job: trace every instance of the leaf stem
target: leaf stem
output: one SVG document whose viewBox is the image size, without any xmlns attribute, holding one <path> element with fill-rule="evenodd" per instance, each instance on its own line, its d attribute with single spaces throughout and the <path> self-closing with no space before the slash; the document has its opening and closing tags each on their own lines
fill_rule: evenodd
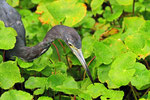
<svg viewBox="0 0 150 100">
<path fill-rule="evenodd" d="M 144 59 L 144 61 L 148 70 L 150 70 L 150 67 L 147 61 L 147 60 Z"/>
<path fill-rule="evenodd" d="M 65 49 L 61 41 L 59 39 L 58 41 L 62 47 L 64 52 L 66 53 Z"/>
<path fill-rule="evenodd" d="M 150 90 L 150 88 L 148 89 L 147 89 L 143 96 L 147 94 Z"/>
<path fill-rule="evenodd" d="M 133 95 L 135 99 L 136 100 L 138 100 L 136 94 L 134 90 L 134 88 L 131 84 L 130 82 L 129 85 L 133 94 Z"/>
<path fill-rule="evenodd" d="M 3 51 L 3 63 L 5 60 L 5 55 L 6 51 L 4 49 Z"/>
<path fill-rule="evenodd" d="M 89 62 L 87 66 L 89 66 L 91 63 L 96 57 L 95 55 Z M 83 80 L 84 80 L 86 75 L 86 71 L 84 71 Z"/>
<path fill-rule="evenodd" d="M 74 94 L 74 100 L 76 100 L 76 96 Z"/>
<path fill-rule="evenodd" d="M 53 43 L 51 44 L 55 47 L 58 57 L 59 61 L 61 61 L 59 52 L 57 46 Z"/>
<path fill-rule="evenodd" d="M 60 40 L 58 40 L 58 41 L 62 47 L 64 52 L 65 54 L 66 52 L 65 48 Z M 71 67 L 68 60 L 68 56 L 66 54 L 67 65 L 68 63 L 69 68 L 71 68 Z"/>
<path fill-rule="evenodd" d="M 59 92 L 59 100 L 61 100 L 61 92 Z"/>
</svg>

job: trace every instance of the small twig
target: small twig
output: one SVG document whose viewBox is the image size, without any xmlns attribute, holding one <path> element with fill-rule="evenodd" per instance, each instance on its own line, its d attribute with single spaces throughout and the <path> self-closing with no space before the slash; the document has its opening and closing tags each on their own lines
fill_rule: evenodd
<svg viewBox="0 0 150 100">
<path fill-rule="evenodd" d="M 59 100 L 61 100 L 61 93 L 59 93 Z"/>
<path fill-rule="evenodd" d="M 58 41 L 62 47 L 65 53 L 66 53 L 65 49 L 61 41 L 59 39 Z"/>
<path fill-rule="evenodd" d="M 150 88 L 148 89 L 147 89 L 145 93 L 144 92 L 143 96 L 147 94 L 150 90 Z"/>
<path fill-rule="evenodd" d="M 76 100 L 76 96 L 74 94 L 74 100 Z"/>
<path fill-rule="evenodd" d="M 53 42 L 52 44 L 55 48 L 56 49 L 59 61 L 61 61 L 60 55 L 57 47 Z"/>
<path fill-rule="evenodd" d="M 53 64 L 53 61 L 52 63 L 51 59 L 49 59 L 50 63 Z"/>
<path fill-rule="evenodd" d="M 138 100 L 134 90 L 134 88 L 131 84 L 130 82 L 129 85 L 133 94 L 133 95 L 135 99 L 136 100 Z"/>
<path fill-rule="evenodd" d="M 36 77 L 36 72 L 35 70 L 34 76 Z"/>
<path fill-rule="evenodd" d="M 126 97 L 127 100 L 129 100 L 129 99 L 131 92 L 131 88 Z"/>
<path fill-rule="evenodd" d="M 48 88 L 47 93 L 48 97 L 50 97 L 49 89 Z"/>
<path fill-rule="evenodd" d="M 92 61 L 97 57 L 95 55 L 90 61 L 88 64 L 88 67 L 90 65 Z"/>
<path fill-rule="evenodd" d="M 135 0 L 133 0 L 133 7 L 132 12 L 134 17 L 135 4 Z"/>
<path fill-rule="evenodd" d="M 144 61 L 148 70 L 150 70 L 150 67 L 147 61 L 147 60 L 144 59 Z"/>
<path fill-rule="evenodd" d="M 4 49 L 3 54 L 3 63 L 5 60 L 5 55 L 6 51 Z"/>
<path fill-rule="evenodd" d="M 64 52 L 65 54 L 66 52 L 65 48 L 60 40 L 58 40 L 58 41 L 62 47 Z M 71 68 L 68 60 L 68 56 L 66 54 L 67 65 L 68 63 L 69 68 Z"/>
<path fill-rule="evenodd" d="M 37 96 L 36 95 L 32 95 L 34 96 L 34 100 L 37 100 Z"/>
<path fill-rule="evenodd" d="M 91 63 L 96 57 L 95 55 L 90 61 L 87 66 L 89 66 Z M 86 75 L 86 71 L 84 71 L 83 80 L 84 80 Z"/>
</svg>

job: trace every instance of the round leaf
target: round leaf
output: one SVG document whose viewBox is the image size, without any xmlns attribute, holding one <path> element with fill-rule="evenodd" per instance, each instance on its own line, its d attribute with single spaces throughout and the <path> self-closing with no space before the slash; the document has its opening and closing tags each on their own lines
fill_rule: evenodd
<svg viewBox="0 0 150 100">
<path fill-rule="evenodd" d="M 33 96 L 26 92 L 18 90 L 10 90 L 8 91 L 3 93 L 1 97 L 0 96 L 0 100 L 33 100 Z"/>
<path fill-rule="evenodd" d="M 123 53 L 125 54 L 121 55 L 115 59 L 111 66 L 111 68 L 109 72 L 109 76 L 113 83 L 119 86 L 126 85 L 127 85 L 132 78 L 135 72 L 134 66 L 136 59 L 136 58 L 135 54 L 131 52 L 126 52 L 128 53 Z"/>
<path fill-rule="evenodd" d="M 8 89 L 12 87 L 15 83 L 22 82 L 22 77 L 21 79 L 20 71 L 18 67 L 15 63 L 16 62 L 9 61 L 7 62 L 5 62 L 0 64 L 0 87 L 4 89 Z"/>
<path fill-rule="evenodd" d="M 112 62 L 113 58 L 113 53 L 110 48 L 111 47 L 109 47 L 106 45 L 100 42 L 95 42 L 94 47 L 94 52 L 96 56 L 96 58 L 98 62 L 101 62 L 105 64 L 110 64 Z"/>
<path fill-rule="evenodd" d="M 94 46 L 93 48 L 94 43 L 94 39 L 90 36 L 83 38 L 82 41 L 82 49 L 84 57 L 86 58 L 90 57 L 93 52 L 93 50 Z"/>
<path fill-rule="evenodd" d="M 2 26 L 0 29 L 0 49 L 6 49 L 4 50 L 12 49 L 15 45 L 17 33 L 16 32 L 13 28 L 9 27 L 6 27 Z M 0 25 L 3 25 L 4 25 L 2 21 L 0 21 Z"/>
<path fill-rule="evenodd" d="M 146 68 L 143 64 L 139 63 L 136 63 L 135 66 L 136 71 L 131 81 L 132 85 L 136 87 L 138 90 L 142 90 L 147 88 L 150 87 L 150 71 L 146 69 Z"/>
</svg>

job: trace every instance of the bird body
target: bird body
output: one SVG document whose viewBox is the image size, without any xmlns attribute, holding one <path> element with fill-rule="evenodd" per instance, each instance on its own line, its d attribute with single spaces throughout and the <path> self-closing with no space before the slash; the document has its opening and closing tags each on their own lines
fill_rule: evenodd
<svg viewBox="0 0 150 100">
<path fill-rule="evenodd" d="M 2 20 L 5 24 L 6 27 L 11 27 L 15 29 L 17 33 L 16 42 L 15 46 L 13 49 L 6 51 L 6 58 L 10 59 L 14 59 L 14 56 L 16 56 L 26 61 L 31 61 L 36 58 L 40 56 L 48 50 L 51 45 L 52 42 L 57 39 L 61 39 L 69 46 L 72 51 L 77 57 L 83 66 L 90 78 L 93 83 L 93 79 L 92 78 L 89 70 L 84 59 L 81 49 L 81 39 L 79 35 L 75 29 L 65 26 L 61 25 L 57 25 L 50 29 L 47 33 L 45 37 L 41 42 L 36 45 L 32 47 L 28 47 L 26 46 L 25 37 L 25 31 L 24 26 L 21 20 L 21 16 L 19 14 L 14 8 L 7 4 L 8 3 L 4 0 L 0 0 L 0 20 Z"/>
<path fill-rule="evenodd" d="M 19 47 L 25 46 L 26 42 L 25 44 L 25 31 L 22 21 L 21 22 L 21 17 L 17 11 L 12 7 L 7 4 L 5 0 L 0 0 L 0 20 L 2 20 L 5 24 L 6 27 L 11 27 L 15 29 L 17 33 L 16 42 L 16 43 L 15 47 L 11 50 L 6 51 L 6 58 L 12 58 L 12 56 L 16 56 L 16 54 L 18 50 Z"/>
</svg>

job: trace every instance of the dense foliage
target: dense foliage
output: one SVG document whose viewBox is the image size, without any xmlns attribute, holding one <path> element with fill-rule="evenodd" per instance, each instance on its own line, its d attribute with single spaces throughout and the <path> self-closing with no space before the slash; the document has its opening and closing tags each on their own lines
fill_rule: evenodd
<svg viewBox="0 0 150 100">
<path fill-rule="evenodd" d="M 54 26 L 60 24 L 74 27 L 79 33 L 82 38 L 82 50 L 85 58 L 89 66 L 92 76 L 94 79 L 95 84 L 93 85 L 85 73 L 78 60 L 62 40 L 56 40 L 54 43 L 58 49 L 58 53 L 53 45 L 52 45 L 48 51 L 40 57 L 31 62 L 25 62 L 18 58 L 14 61 L 3 61 L 3 55 L 1 52 L 0 59 L 0 100 L 53 100 L 93 100 L 91 99 L 100 100 L 139 100 L 150 100 L 150 78 L 150 31 L 150 0 L 19 0 L 7 0 L 7 2 L 17 10 L 21 14 L 23 23 L 26 30 L 26 40 L 28 46 L 33 46 L 42 40 L 49 29 Z M 7 50 L 14 48 L 15 43 L 16 31 L 12 28 L 6 27 L 2 21 L 0 21 L 0 49 Z"/>
</svg>

